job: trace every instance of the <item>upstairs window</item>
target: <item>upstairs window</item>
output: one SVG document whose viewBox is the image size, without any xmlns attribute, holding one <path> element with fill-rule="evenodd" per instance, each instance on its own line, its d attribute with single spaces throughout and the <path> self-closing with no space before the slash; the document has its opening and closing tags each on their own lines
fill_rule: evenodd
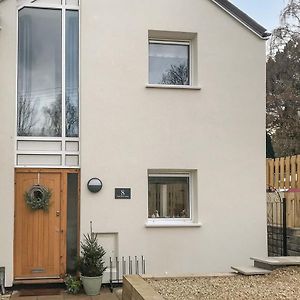
<svg viewBox="0 0 300 300">
<path fill-rule="evenodd" d="M 156 40 L 149 39 L 149 84 L 174 85 L 180 85 L 182 86 L 191 85 L 191 47 L 190 42 L 184 42 Z"/>
<path fill-rule="evenodd" d="M 17 101 L 17 132 L 18 136 L 45 137 L 79 137 L 79 14 L 78 10 L 65 10 L 53 8 L 25 7 L 19 10 L 18 43 L 18 78 Z M 64 29 L 62 30 L 63 13 L 65 13 Z"/>
</svg>

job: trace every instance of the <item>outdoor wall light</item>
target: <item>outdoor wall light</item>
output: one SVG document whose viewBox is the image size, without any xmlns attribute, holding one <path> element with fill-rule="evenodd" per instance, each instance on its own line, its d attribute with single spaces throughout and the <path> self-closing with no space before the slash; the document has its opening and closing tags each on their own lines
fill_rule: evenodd
<svg viewBox="0 0 300 300">
<path fill-rule="evenodd" d="M 93 193 L 95 193 L 99 192 L 102 188 L 103 185 L 101 180 L 98 178 L 92 178 L 88 181 L 87 186 L 88 190 Z"/>
</svg>

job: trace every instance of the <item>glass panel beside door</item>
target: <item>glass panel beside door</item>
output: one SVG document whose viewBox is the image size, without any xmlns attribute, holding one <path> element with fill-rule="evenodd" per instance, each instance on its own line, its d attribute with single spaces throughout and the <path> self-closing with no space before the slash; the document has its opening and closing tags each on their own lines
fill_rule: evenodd
<svg viewBox="0 0 300 300">
<path fill-rule="evenodd" d="M 76 263 L 78 252 L 78 242 L 79 220 L 79 209 L 78 188 L 79 190 L 78 181 L 79 178 L 78 173 L 68 173 L 67 176 L 67 256 L 66 267 L 67 273 L 72 274 L 76 274 Z"/>
</svg>

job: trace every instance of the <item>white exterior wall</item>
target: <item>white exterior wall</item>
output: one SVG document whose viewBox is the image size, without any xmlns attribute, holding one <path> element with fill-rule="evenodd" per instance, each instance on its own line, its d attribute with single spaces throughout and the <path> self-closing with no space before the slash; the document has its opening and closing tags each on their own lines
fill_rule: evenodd
<svg viewBox="0 0 300 300">
<path fill-rule="evenodd" d="M 156 0 L 106 1 L 90 0 L 81 2 L 81 233 L 89 232 L 89 220 L 93 221 L 93 231 L 101 233 L 118 233 L 117 250 L 120 255 L 145 255 L 147 262 L 147 273 L 164 274 L 212 272 L 228 271 L 232 264 L 246 264 L 250 256 L 266 255 L 265 170 L 265 42 L 259 38 L 209 0 L 192 0 L 188 1 Z M 12 285 L 13 273 L 13 240 L 15 121 L 16 35 L 16 2 L 7 0 L 0 4 L 1 29 L 0 34 L 0 107 L 1 117 L 0 138 L 0 246 L 0 266 L 6 265 L 7 286 Z M 147 220 L 148 169 L 197 169 L 197 214 L 202 227 L 171 228 L 147 228 L 145 224 Z M 198 81 L 203 90 L 151 89 L 146 87 L 148 76 L 148 30 L 177 31 L 197 33 Z M 91 177 L 99 177 L 103 182 L 104 188 L 97 194 L 90 194 L 85 185 Z M 115 187 L 131 187 L 132 200 L 114 200 Z"/>
<path fill-rule="evenodd" d="M 3 27 L 0 31 L 0 111 L 1 115 L 0 122 L 0 208 L 0 266 L 6 266 L 6 284 L 11 286 L 13 274 L 13 241 L 14 207 L 14 174 L 15 122 L 15 97 L 16 75 L 16 3 L 13 1 L 5 1 L 0 4 L 0 27 Z"/>
<path fill-rule="evenodd" d="M 81 2 L 81 164 L 82 175 L 81 204 L 81 233 L 89 231 L 89 221 L 93 220 L 93 229 L 97 232 L 117 232 L 119 239 L 119 255 L 146 255 L 148 273 L 163 274 L 228 271 L 232 264 L 246 264 L 251 255 L 266 255 L 265 170 L 265 43 L 254 34 L 210 1 L 204 0 L 178 1 L 162 0 L 102 1 L 93 0 Z M 146 228 L 147 214 L 147 169 L 198 169 L 198 221 L 204 225 L 200 228 Z M 146 89 L 148 77 L 148 30 L 177 31 L 198 33 L 198 74 L 201 90 Z M 88 192 L 86 185 L 88 178 L 98 176 L 104 184 L 102 191 L 94 195 Z M 114 187 L 132 187 L 132 200 L 114 200 Z"/>
</svg>

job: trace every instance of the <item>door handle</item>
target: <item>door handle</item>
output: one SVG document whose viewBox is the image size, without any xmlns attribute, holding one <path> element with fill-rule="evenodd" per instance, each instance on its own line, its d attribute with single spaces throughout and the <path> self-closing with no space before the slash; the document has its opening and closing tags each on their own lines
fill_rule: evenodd
<svg viewBox="0 0 300 300">
<path fill-rule="evenodd" d="M 56 216 L 59 217 L 60 215 L 60 211 L 56 211 Z"/>
</svg>

